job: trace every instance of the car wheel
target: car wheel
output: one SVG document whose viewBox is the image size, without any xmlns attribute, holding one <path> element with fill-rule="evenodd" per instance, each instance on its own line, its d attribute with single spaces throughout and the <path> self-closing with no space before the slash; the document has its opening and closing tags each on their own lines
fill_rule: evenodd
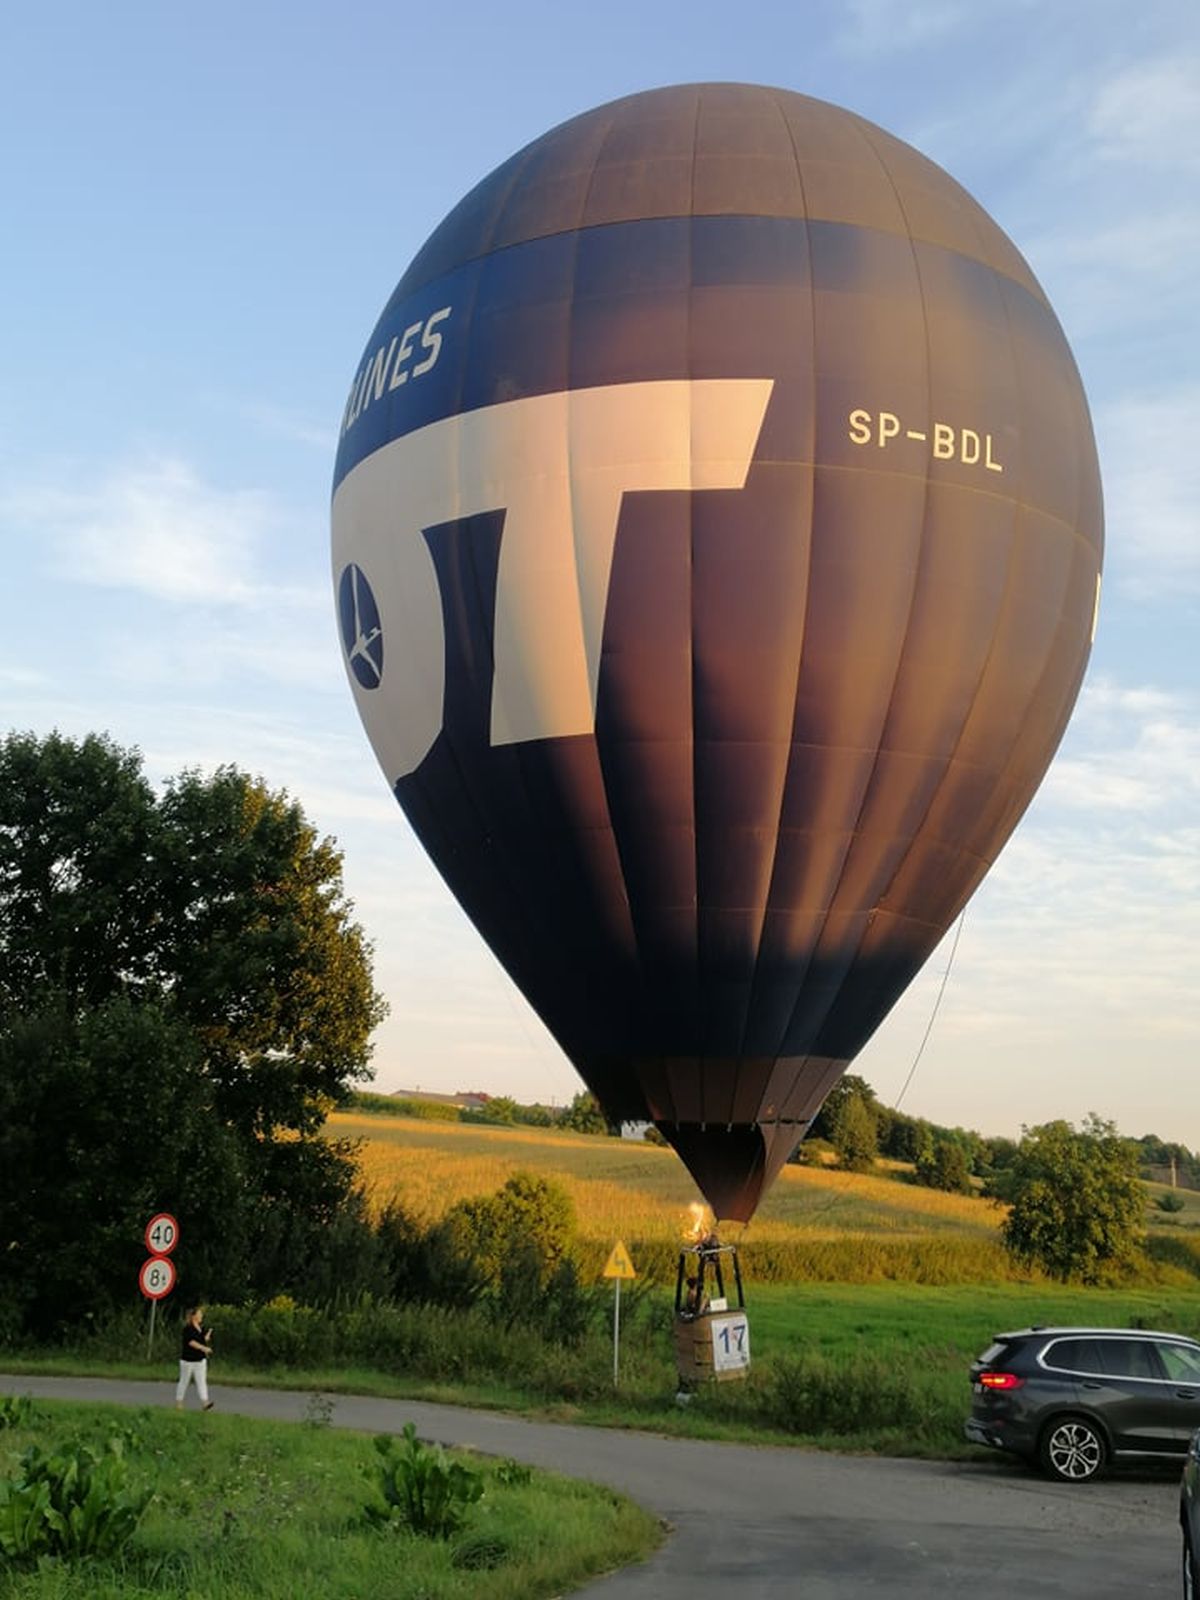
<svg viewBox="0 0 1200 1600">
<path fill-rule="evenodd" d="M 1044 1471 L 1057 1480 L 1075 1483 L 1086 1482 L 1096 1477 L 1104 1466 L 1107 1456 L 1106 1442 L 1096 1426 L 1082 1417 L 1060 1417 L 1046 1427 L 1040 1442 L 1039 1460 Z"/>
<path fill-rule="evenodd" d="M 1189 1536 L 1185 1527 L 1182 1536 L 1182 1584 L 1184 1600 L 1196 1600 L 1195 1580 L 1196 1576 L 1195 1564 Z"/>
</svg>

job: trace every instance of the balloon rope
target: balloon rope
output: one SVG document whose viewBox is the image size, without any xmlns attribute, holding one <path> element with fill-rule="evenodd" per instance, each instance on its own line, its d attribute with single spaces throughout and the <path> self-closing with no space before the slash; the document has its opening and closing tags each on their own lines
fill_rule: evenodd
<svg viewBox="0 0 1200 1600">
<path fill-rule="evenodd" d="M 965 905 L 959 919 L 949 957 L 926 1029 L 903 1085 L 893 1105 L 893 1110 L 898 1110 L 901 1102 L 910 1085 L 929 1038 L 936 1019 L 954 961 L 965 918 L 966 910 Z"/>
</svg>

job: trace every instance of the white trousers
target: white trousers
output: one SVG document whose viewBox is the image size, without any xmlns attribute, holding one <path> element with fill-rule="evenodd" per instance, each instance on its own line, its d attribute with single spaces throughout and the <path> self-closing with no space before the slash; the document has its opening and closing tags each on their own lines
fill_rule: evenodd
<svg viewBox="0 0 1200 1600">
<path fill-rule="evenodd" d="M 207 1405 L 209 1399 L 207 1377 L 207 1358 L 194 1361 L 179 1360 L 179 1376 L 175 1397 L 177 1404 L 181 1404 L 184 1400 L 189 1383 L 194 1380 L 202 1406 Z"/>
</svg>

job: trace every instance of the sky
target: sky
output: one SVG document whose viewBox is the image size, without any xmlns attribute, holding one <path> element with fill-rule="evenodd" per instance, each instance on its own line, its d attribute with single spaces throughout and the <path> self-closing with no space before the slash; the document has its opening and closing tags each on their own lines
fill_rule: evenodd
<svg viewBox="0 0 1200 1600">
<path fill-rule="evenodd" d="M 843 104 L 914 144 L 965 185 L 1018 244 L 1043 284 L 1072 344 L 1092 406 L 1105 488 L 1108 543 L 1099 631 L 1075 717 L 1038 796 L 978 894 L 854 1065 L 888 1105 L 994 1134 L 1090 1112 L 1200 1148 L 1200 290 L 1200 8 L 1185 0 L 879 0 L 603 5 L 467 0 L 454 6 L 211 0 L 202 7 L 44 2 L 0 14 L 0 533 L 4 578 L 0 660 L 0 729 L 107 733 L 141 750 L 151 778 L 232 762 L 289 791 L 344 851 L 346 888 L 375 950 L 375 977 L 391 1008 L 375 1039 L 376 1088 L 473 1089 L 563 1104 L 581 1083 L 449 895 L 396 807 L 359 723 L 341 663 L 329 573 L 329 495 L 338 422 L 361 350 L 392 287 L 434 226 L 471 186 L 515 150 L 566 118 L 620 95 L 669 83 L 718 80 L 772 84 Z"/>
</svg>

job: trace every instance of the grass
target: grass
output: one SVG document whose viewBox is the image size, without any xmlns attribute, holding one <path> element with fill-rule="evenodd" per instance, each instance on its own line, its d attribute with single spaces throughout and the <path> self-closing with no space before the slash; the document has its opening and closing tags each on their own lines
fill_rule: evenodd
<svg viewBox="0 0 1200 1600">
<path fill-rule="evenodd" d="M 1183 1188 L 1172 1189 L 1169 1185 L 1157 1183 L 1147 1183 L 1147 1223 L 1154 1230 L 1165 1229 L 1200 1230 L 1200 1191 Z M 1157 1206 L 1157 1201 L 1171 1195 L 1183 1206 L 1178 1212 L 1165 1213 Z"/>
<path fill-rule="evenodd" d="M 667 1434 L 938 1457 L 970 1455 L 961 1435 L 968 1365 L 999 1330 L 1036 1324 L 1140 1325 L 1200 1333 L 1200 1198 L 1184 1193 L 1185 1209 L 1170 1217 L 1154 1208 L 1155 1185 L 1148 1188 L 1149 1255 L 1142 1282 L 1119 1289 L 1069 1287 L 1016 1267 L 999 1243 L 999 1208 L 974 1196 L 952 1196 L 917 1187 L 896 1163 L 861 1177 L 819 1166 L 786 1168 L 751 1226 L 722 1232 L 740 1245 L 749 1298 L 753 1363 L 749 1380 L 704 1391 L 686 1411 L 676 1408 L 670 1301 L 681 1221 L 696 1192 L 673 1152 L 649 1144 L 522 1127 L 487 1127 L 348 1113 L 332 1118 L 331 1133 L 361 1138 L 360 1161 L 376 1207 L 395 1197 L 427 1223 L 464 1195 L 493 1193 L 518 1169 L 552 1178 L 570 1193 L 577 1211 L 583 1272 L 597 1287 L 596 1315 L 582 1345 L 574 1350 L 498 1306 L 458 1314 L 432 1307 L 365 1303 L 336 1310 L 212 1308 L 221 1333 L 215 1380 L 499 1407 L 542 1418 L 651 1429 Z M 128 1353 L 139 1350 L 145 1326 L 130 1319 L 70 1352 L 0 1351 L 8 1370 L 164 1377 Z M 616 1238 L 628 1245 L 640 1278 L 624 1305 L 620 1388 L 611 1385 L 611 1295 L 598 1276 Z"/>
<path fill-rule="evenodd" d="M 623 1331 L 620 1389 L 612 1390 L 610 1332 L 597 1328 L 579 1353 L 566 1353 L 523 1328 L 499 1329 L 466 1318 L 458 1335 L 450 1323 L 436 1325 L 423 1349 L 403 1341 L 406 1320 L 427 1318 L 422 1311 L 403 1312 L 395 1340 L 381 1339 L 369 1360 L 347 1337 L 326 1347 L 325 1357 L 257 1367 L 237 1360 L 226 1336 L 214 1382 L 242 1383 L 333 1393 L 354 1392 L 510 1410 L 541 1419 L 647 1429 L 670 1435 L 940 1458 L 965 1457 L 976 1452 L 961 1439 L 968 1404 L 967 1367 L 998 1331 L 1036 1324 L 1142 1325 L 1200 1334 L 1200 1291 L 1068 1288 L 1061 1285 L 755 1284 L 747 1285 L 753 1362 L 749 1381 L 709 1388 L 685 1411 L 674 1405 L 675 1382 L 666 1293 L 651 1293 Z M 7 1370 L 166 1378 L 167 1367 L 129 1358 L 116 1344 L 52 1356 L 34 1352 L 0 1354 Z"/>
<path fill-rule="evenodd" d="M 111 1432 L 126 1432 L 132 1471 L 156 1491 L 132 1544 L 119 1560 L 78 1565 L 51 1564 L 23 1573 L 0 1564 L 0 1593 L 10 1600 L 133 1600 L 154 1595 L 211 1600 L 291 1600 L 306 1593 L 339 1600 L 384 1593 L 392 1600 L 440 1600 L 469 1595 L 475 1600 L 515 1600 L 560 1594 L 599 1573 L 647 1555 L 662 1535 L 653 1519 L 611 1491 L 538 1472 L 507 1474 L 498 1463 L 454 1452 L 485 1476 L 485 1496 L 469 1510 L 466 1526 L 450 1542 L 418 1538 L 405 1530 L 379 1532 L 361 1525 L 376 1454 L 367 1438 L 318 1426 L 274 1424 L 222 1415 L 199 1415 L 41 1401 L 29 1426 L 0 1433 L 0 1472 L 7 1476 L 22 1448 L 35 1440 L 44 1447 L 73 1437 L 102 1442 Z M 468 1541 L 480 1534 L 492 1534 L 507 1556 L 493 1570 L 464 1570 L 453 1563 Z"/>
</svg>

